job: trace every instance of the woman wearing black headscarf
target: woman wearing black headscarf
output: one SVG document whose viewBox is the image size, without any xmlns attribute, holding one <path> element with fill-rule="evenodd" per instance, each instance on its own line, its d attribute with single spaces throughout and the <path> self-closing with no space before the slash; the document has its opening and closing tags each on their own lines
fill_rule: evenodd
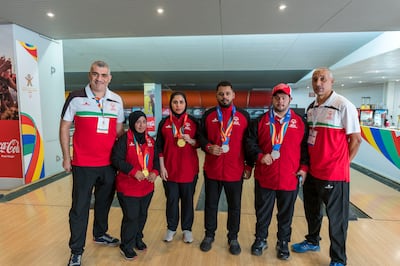
<svg viewBox="0 0 400 266">
<path fill-rule="evenodd" d="M 186 113 L 187 103 L 185 94 L 181 92 L 173 92 L 170 97 L 170 115 L 161 120 L 158 128 L 156 144 L 160 159 L 160 175 L 163 180 L 167 200 L 166 205 L 167 231 L 163 241 L 169 242 L 173 240 L 179 221 L 179 200 L 181 204 L 181 228 L 183 232 L 183 242 L 190 243 L 193 241 L 192 228 L 194 218 L 193 197 L 199 170 L 199 162 L 197 152 L 198 145 L 196 140 L 197 136 L 198 123 L 196 119 Z"/>
<path fill-rule="evenodd" d="M 147 126 L 146 115 L 140 111 L 135 111 L 130 114 L 129 119 L 129 128 L 127 132 L 118 139 L 113 148 L 112 157 L 112 162 L 118 171 L 116 178 L 116 187 L 118 199 L 123 213 L 123 218 L 121 226 L 121 243 L 120 247 L 121 253 L 126 259 L 131 260 L 137 255 L 133 248 L 144 251 L 147 247 L 143 240 L 143 231 L 147 218 L 148 208 L 154 192 L 154 182 L 159 173 L 159 160 L 156 152 L 154 139 L 148 135 L 146 130 Z"/>
</svg>

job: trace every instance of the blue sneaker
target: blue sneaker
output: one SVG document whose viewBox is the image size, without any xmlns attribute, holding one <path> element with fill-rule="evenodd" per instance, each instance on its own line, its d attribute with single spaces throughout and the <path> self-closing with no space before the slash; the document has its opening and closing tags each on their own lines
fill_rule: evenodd
<svg viewBox="0 0 400 266">
<path fill-rule="evenodd" d="M 329 266 L 344 266 L 344 264 L 337 262 L 330 262 Z"/>
<path fill-rule="evenodd" d="M 292 245 L 291 247 L 294 252 L 300 253 L 304 253 L 308 251 L 320 251 L 320 247 L 319 245 L 315 245 L 311 243 L 310 243 L 306 240 L 302 241 L 304 242 L 297 243 Z"/>
</svg>

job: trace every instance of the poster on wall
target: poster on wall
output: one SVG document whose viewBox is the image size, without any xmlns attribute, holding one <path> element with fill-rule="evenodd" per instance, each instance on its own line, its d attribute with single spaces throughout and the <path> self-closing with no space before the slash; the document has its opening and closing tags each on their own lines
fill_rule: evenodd
<svg viewBox="0 0 400 266">
<path fill-rule="evenodd" d="M 1 40 L 0 45 L 0 130 L 0 178 L 11 178 L 22 179 L 22 160 L 20 134 L 19 113 L 19 107 L 16 80 L 13 39 L 12 28 L 6 25 L 0 26 L 0 36 Z"/>
<path fill-rule="evenodd" d="M 44 169 L 44 146 L 43 139 L 41 135 L 42 129 L 40 92 L 39 83 L 38 50 L 35 45 L 25 42 L 16 40 L 17 75 L 17 81 L 19 93 L 19 103 L 21 127 L 22 145 L 24 169 L 25 184 L 41 179 L 45 176 Z"/>
<path fill-rule="evenodd" d="M 156 131 L 155 124 L 156 126 L 155 115 L 155 84 L 153 83 L 145 83 L 144 86 L 144 108 L 143 112 L 146 114 L 147 120 L 147 129 L 149 133 L 155 132 Z"/>
</svg>

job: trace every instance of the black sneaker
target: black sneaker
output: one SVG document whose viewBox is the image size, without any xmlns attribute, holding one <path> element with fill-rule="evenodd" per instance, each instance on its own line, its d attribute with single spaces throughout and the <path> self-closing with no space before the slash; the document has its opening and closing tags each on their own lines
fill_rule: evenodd
<svg viewBox="0 0 400 266">
<path fill-rule="evenodd" d="M 290 256 L 290 253 L 288 247 L 288 242 L 286 241 L 282 241 L 278 240 L 277 243 L 276 249 L 277 251 L 277 255 L 278 259 L 284 260 L 288 260 Z"/>
<path fill-rule="evenodd" d="M 81 264 L 81 260 L 82 256 L 81 254 L 77 255 L 79 254 L 71 254 L 71 255 L 68 266 L 80 266 Z"/>
<path fill-rule="evenodd" d="M 137 256 L 136 252 L 132 249 L 127 249 L 120 247 L 120 252 L 123 257 L 127 260 L 132 260 Z"/>
<path fill-rule="evenodd" d="M 104 236 L 96 237 L 94 238 L 94 242 L 98 244 L 110 246 L 114 247 L 121 243 L 120 242 L 119 239 L 113 237 L 107 234 L 102 235 Z"/>
<path fill-rule="evenodd" d="M 241 253 L 241 248 L 238 241 L 236 240 L 228 240 L 229 248 L 230 253 L 234 255 L 237 255 Z"/>
<path fill-rule="evenodd" d="M 267 242 L 266 240 L 260 238 L 256 238 L 254 242 L 251 247 L 251 253 L 252 255 L 261 256 L 264 250 L 268 247 Z"/>
<path fill-rule="evenodd" d="M 200 245 L 200 249 L 205 252 L 209 251 L 212 247 L 212 242 L 215 240 L 211 237 L 205 237 L 201 243 Z"/>
<path fill-rule="evenodd" d="M 147 249 L 147 245 L 144 243 L 142 239 L 137 239 L 136 242 L 136 249 L 142 251 L 146 250 Z"/>
</svg>

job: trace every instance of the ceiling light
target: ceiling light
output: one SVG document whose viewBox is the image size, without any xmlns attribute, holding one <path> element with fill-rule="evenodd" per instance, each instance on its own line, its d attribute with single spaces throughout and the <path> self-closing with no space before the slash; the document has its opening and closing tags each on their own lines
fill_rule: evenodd
<svg viewBox="0 0 400 266">
<path fill-rule="evenodd" d="M 52 18 L 56 15 L 52 12 L 48 12 L 46 15 L 51 18 Z"/>
<path fill-rule="evenodd" d="M 341 84 L 341 87 L 344 87 L 344 84 Z"/>
<path fill-rule="evenodd" d="M 362 82 L 363 81 L 359 81 L 357 82 L 361 84 Z"/>
<path fill-rule="evenodd" d="M 162 8 L 157 8 L 157 13 L 159 14 L 163 14 L 164 13 L 164 9 Z"/>
<path fill-rule="evenodd" d="M 283 11 L 284 10 L 288 7 L 286 6 L 288 5 L 282 4 L 279 6 L 279 10 Z"/>
</svg>

